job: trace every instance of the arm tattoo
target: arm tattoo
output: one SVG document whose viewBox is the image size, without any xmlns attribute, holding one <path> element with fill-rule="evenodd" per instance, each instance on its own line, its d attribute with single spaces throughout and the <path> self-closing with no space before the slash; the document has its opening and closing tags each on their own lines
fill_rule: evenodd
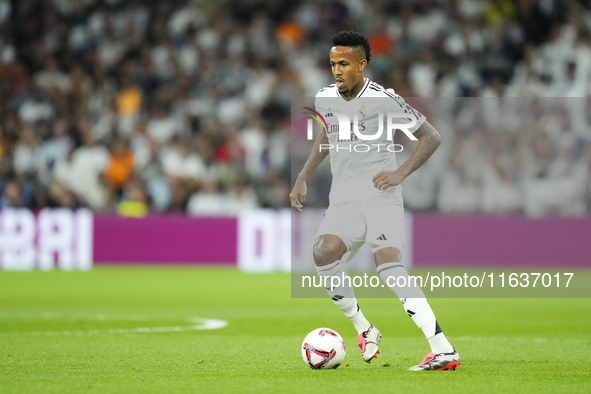
<svg viewBox="0 0 591 394">
<path fill-rule="evenodd" d="M 324 144 L 328 143 L 328 138 L 324 130 L 319 133 L 311 152 L 303 168 L 298 177 L 298 181 L 301 177 L 301 179 L 306 180 L 308 177 L 318 166 L 326 157 L 329 153 L 328 150 L 320 151 L 320 144 Z"/>
<path fill-rule="evenodd" d="M 418 144 L 408 159 L 400 166 L 399 170 L 407 177 L 415 171 L 428 160 L 441 143 L 441 138 L 438 132 L 426 121 L 414 134 L 419 140 Z"/>
</svg>

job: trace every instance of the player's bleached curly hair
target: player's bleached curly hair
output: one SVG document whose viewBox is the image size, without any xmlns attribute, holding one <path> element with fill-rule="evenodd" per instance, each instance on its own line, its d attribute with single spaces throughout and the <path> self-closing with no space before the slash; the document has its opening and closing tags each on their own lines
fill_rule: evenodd
<svg viewBox="0 0 591 394">
<path fill-rule="evenodd" d="M 332 40 L 334 46 L 339 46 L 352 47 L 356 49 L 359 49 L 364 52 L 366 61 L 369 63 L 371 56 L 371 50 L 370 46 L 369 41 L 366 36 L 356 31 L 351 30 L 347 31 L 341 31 L 333 35 Z"/>
</svg>

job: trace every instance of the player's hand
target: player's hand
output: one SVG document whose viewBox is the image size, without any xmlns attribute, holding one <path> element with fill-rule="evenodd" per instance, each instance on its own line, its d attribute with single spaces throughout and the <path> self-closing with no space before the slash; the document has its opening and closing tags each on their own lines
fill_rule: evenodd
<svg viewBox="0 0 591 394">
<path fill-rule="evenodd" d="M 404 177 L 396 171 L 381 171 L 373 177 L 372 181 L 373 181 L 375 187 L 380 190 L 385 190 L 393 186 L 399 185 L 403 181 Z"/>
<path fill-rule="evenodd" d="M 306 182 L 298 179 L 295 184 L 292 191 L 289 196 L 290 200 L 291 206 L 298 211 L 302 212 L 303 205 L 299 202 L 305 202 L 306 197 L 307 193 L 307 187 Z"/>
</svg>

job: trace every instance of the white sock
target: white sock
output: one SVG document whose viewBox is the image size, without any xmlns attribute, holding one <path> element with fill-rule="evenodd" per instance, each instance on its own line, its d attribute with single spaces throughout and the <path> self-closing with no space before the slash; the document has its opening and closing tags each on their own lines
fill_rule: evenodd
<svg viewBox="0 0 591 394">
<path fill-rule="evenodd" d="M 335 262 L 324 266 L 316 266 L 316 270 L 321 278 L 327 277 L 326 282 L 326 290 L 336 306 L 340 308 L 346 316 L 350 319 L 358 333 L 365 331 L 370 327 L 370 324 L 364 316 L 360 309 L 354 294 L 353 288 L 351 285 L 350 278 L 344 270 L 339 260 Z M 339 280 L 339 285 L 331 289 L 331 283 L 336 284 L 336 278 L 335 282 L 331 282 L 331 277 L 337 277 Z M 343 278 L 349 278 L 349 280 L 343 281 Z"/>
<path fill-rule="evenodd" d="M 405 267 L 399 262 L 385 263 L 377 267 L 378 274 L 387 286 L 395 293 L 402 303 L 406 312 L 423 332 L 430 344 L 433 353 L 446 353 L 453 352 L 453 348 L 443 334 L 437 322 L 434 314 L 421 288 L 414 285 Z"/>
<path fill-rule="evenodd" d="M 436 353 L 453 353 L 454 349 L 446 338 L 443 332 L 441 332 L 428 339 L 429 343 L 431 347 L 431 352 Z"/>
<path fill-rule="evenodd" d="M 349 318 L 354 325 L 358 333 L 359 334 L 363 332 L 368 330 L 371 324 L 369 322 L 364 316 L 358 305 L 357 306 L 357 313 Z"/>
</svg>

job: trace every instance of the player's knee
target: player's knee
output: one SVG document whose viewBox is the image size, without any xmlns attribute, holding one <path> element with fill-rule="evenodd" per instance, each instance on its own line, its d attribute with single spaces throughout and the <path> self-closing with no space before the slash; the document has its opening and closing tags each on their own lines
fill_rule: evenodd
<svg viewBox="0 0 591 394">
<path fill-rule="evenodd" d="M 387 247 L 378 250 L 374 252 L 374 258 L 376 267 L 383 264 L 387 263 L 396 262 L 401 262 L 402 257 L 401 253 L 397 248 L 391 247 Z"/>
<path fill-rule="evenodd" d="M 316 238 L 313 250 L 314 261 L 317 266 L 323 266 L 334 262 L 340 259 L 346 251 L 346 247 L 342 240 L 338 236 L 332 235 L 323 235 Z"/>
</svg>

